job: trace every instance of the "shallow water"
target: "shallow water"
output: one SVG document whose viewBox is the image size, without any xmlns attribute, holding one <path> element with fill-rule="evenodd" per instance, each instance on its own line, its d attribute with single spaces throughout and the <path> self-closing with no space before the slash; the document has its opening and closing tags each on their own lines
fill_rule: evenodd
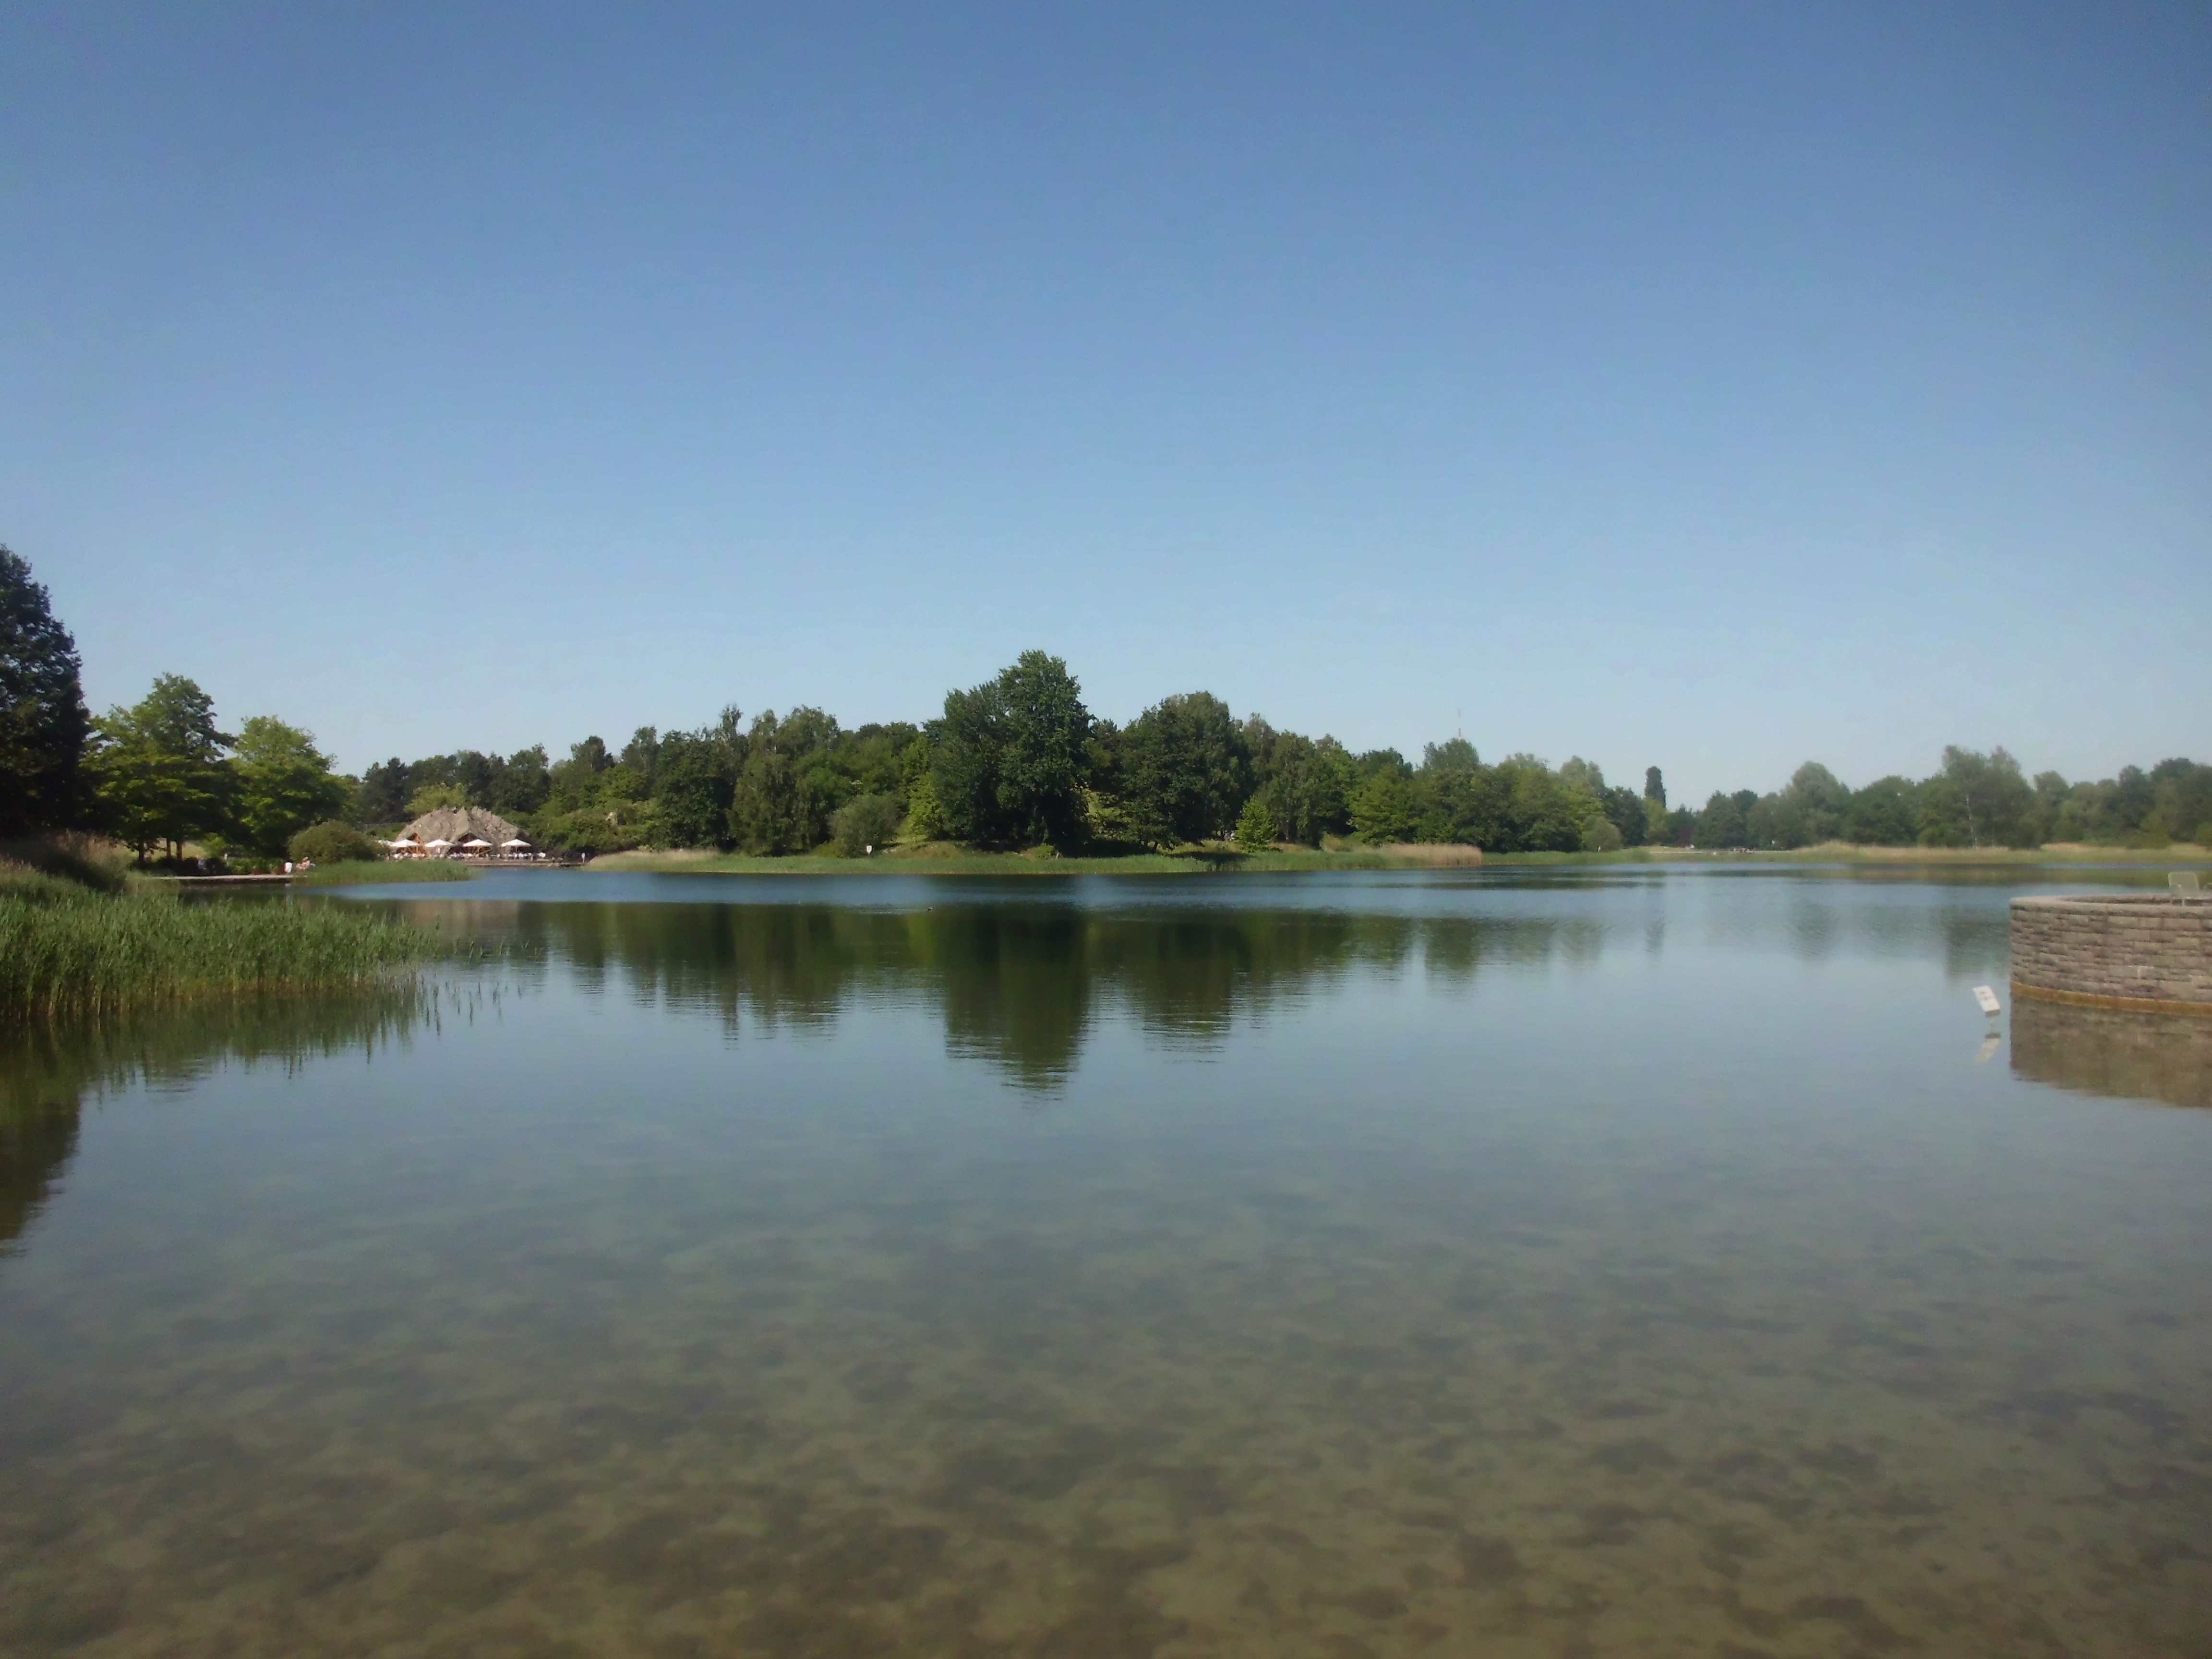
<svg viewBox="0 0 2212 1659">
<path fill-rule="evenodd" d="M 1970 988 L 2005 982 L 2005 884 L 1788 870 L 963 881 L 503 874 L 462 890 L 300 901 L 380 903 L 501 943 L 504 963 L 386 1005 L 280 1008 L 17 1046 L 0 1063 L 0 1649 L 9 1654 L 2173 1655 L 2212 1650 L 2212 1047 L 2197 1028 L 2030 1006 L 1985 1021 Z"/>
</svg>

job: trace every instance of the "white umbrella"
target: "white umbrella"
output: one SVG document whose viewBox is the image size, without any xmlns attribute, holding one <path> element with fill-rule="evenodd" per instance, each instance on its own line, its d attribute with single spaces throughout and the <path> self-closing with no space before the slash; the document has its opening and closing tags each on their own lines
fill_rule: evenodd
<svg viewBox="0 0 2212 1659">
<path fill-rule="evenodd" d="M 517 836 L 501 844 L 503 848 L 529 848 L 532 844 Z"/>
<path fill-rule="evenodd" d="M 461 844 L 465 849 L 483 848 L 489 848 L 492 844 L 487 841 L 477 837 L 471 837 Z"/>
<path fill-rule="evenodd" d="M 442 837 L 431 839 L 426 845 L 431 848 L 449 848 L 453 843 Z"/>
</svg>

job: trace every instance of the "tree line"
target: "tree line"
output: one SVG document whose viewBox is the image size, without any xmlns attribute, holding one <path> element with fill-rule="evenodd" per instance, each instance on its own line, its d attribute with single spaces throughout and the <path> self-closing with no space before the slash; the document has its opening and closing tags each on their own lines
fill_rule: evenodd
<svg viewBox="0 0 2212 1659">
<path fill-rule="evenodd" d="M 1888 776 L 1853 790 L 1809 761 L 1779 791 L 1715 792 L 1700 808 L 1670 804 L 1660 767 L 1646 768 L 1640 788 L 1608 783 L 1599 766 L 1576 757 L 1556 767 L 1523 753 L 1486 763 L 1464 737 L 1427 744 L 1417 762 L 1390 748 L 1353 753 L 1333 738 L 1283 731 L 1201 690 L 1165 696 L 1124 726 L 1092 714 L 1063 659 L 1032 650 L 981 685 L 949 691 L 936 719 L 845 726 L 809 705 L 745 718 L 734 706 L 696 729 L 637 728 L 619 750 L 591 735 L 555 760 L 542 744 L 504 755 L 471 750 L 373 764 L 356 779 L 338 775 L 307 732 L 264 714 L 226 734 L 205 692 L 186 677 L 164 673 L 138 703 L 91 718 L 83 706 L 75 647 L 21 559 L 0 548 L 0 836 L 63 825 L 106 832 L 146 856 L 179 854 L 188 842 L 245 861 L 279 859 L 315 825 L 333 848 L 337 825 L 385 833 L 437 806 L 489 807 L 547 850 L 597 853 L 637 848 L 710 847 L 775 856 L 830 848 L 854 854 L 902 839 L 955 841 L 975 848 L 1110 853 L 1234 840 L 1243 845 L 1456 842 L 1498 853 L 1603 851 L 1642 846 L 1788 849 L 1834 840 L 1889 846 L 2033 847 L 2055 840 L 2144 845 L 2212 838 L 2212 768 L 2179 758 L 2095 782 L 2069 782 L 2052 771 L 2029 779 L 2009 753 L 1948 748 L 1928 778 Z"/>
</svg>

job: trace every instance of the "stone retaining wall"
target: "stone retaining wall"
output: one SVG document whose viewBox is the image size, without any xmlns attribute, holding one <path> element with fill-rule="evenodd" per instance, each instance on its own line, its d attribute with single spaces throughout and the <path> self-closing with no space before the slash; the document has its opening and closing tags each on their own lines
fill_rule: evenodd
<svg viewBox="0 0 2212 1659">
<path fill-rule="evenodd" d="M 2011 901 L 2011 981 L 2015 995 L 2101 1006 L 2212 1014 L 2212 902 L 2178 902 L 2170 897 L 2134 895 L 2119 896 L 2021 897 Z"/>
</svg>

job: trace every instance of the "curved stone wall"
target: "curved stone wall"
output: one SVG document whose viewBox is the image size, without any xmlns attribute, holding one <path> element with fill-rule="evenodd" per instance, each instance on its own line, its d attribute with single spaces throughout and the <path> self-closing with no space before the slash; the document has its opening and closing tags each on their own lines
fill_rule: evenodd
<svg viewBox="0 0 2212 1659">
<path fill-rule="evenodd" d="M 2212 902 L 2181 902 L 2162 895 L 2015 897 L 2011 902 L 2011 985 L 2015 996 L 2101 1006 L 2212 1015 Z"/>
</svg>

